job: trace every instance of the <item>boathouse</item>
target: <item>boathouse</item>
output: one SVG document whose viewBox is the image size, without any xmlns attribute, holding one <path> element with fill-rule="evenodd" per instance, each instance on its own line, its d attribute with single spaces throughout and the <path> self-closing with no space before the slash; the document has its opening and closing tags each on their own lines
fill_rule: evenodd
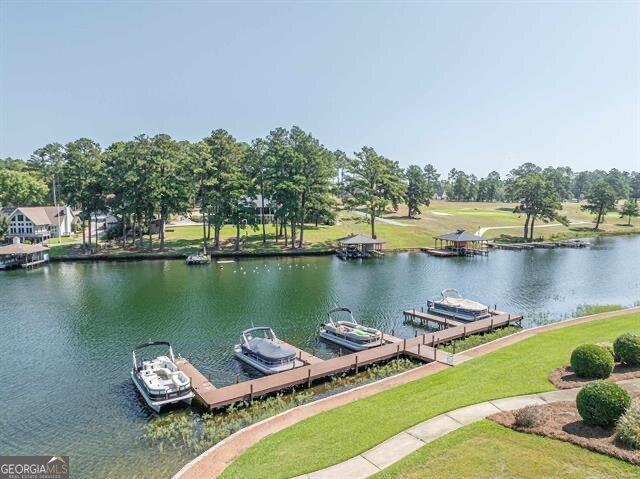
<svg viewBox="0 0 640 479">
<path fill-rule="evenodd" d="M 19 266 L 23 268 L 31 268 L 49 261 L 49 248 L 41 244 L 23 244 L 19 242 L 18 238 L 15 238 L 13 244 L 4 246 L 0 246 L 0 269 L 7 269 Z"/>
<path fill-rule="evenodd" d="M 383 240 L 374 239 L 360 234 L 356 234 L 338 240 L 340 248 L 337 252 L 341 258 L 363 258 L 375 256 L 383 256 L 382 250 Z"/>
<path fill-rule="evenodd" d="M 435 249 L 439 251 L 445 251 L 457 255 L 486 254 L 488 250 L 486 245 L 488 241 L 486 238 L 469 233 L 461 229 L 451 233 L 435 237 Z"/>
</svg>

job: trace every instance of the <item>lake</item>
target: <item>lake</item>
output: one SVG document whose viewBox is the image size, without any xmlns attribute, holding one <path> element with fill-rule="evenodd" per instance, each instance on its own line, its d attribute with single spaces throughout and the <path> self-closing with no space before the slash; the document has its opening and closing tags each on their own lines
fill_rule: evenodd
<svg viewBox="0 0 640 479">
<path fill-rule="evenodd" d="M 405 337 L 413 336 L 413 328 L 402 324 L 402 309 L 420 307 L 444 288 L 458 288 L 464 295 L 505 311 L 525 313 L 525 328 L 570 317 L 579 304 L 618 304 L 629 306 L 640 300 L 640 236 L 597 239 L 591 248 L 521 251 L 492 251 L 488 257 L 462 258 L 434 258 L 422 253 L 391 254 L 381 260 L 345 263 L 333 257 L 250 259 L 230 263 L 188 268 L 182 261 L 57 263 L 32 271 L 0 272 L 0 346 L 3 356 L 0 422 L 0 453 L 6 455 L 49 454 L 70 456 L 72 477 L 168 477 L 192 457 L 180 451 L 150 449 L 143 439 L 145 426 L 152 416 L 129 379 L 132 347 L 148 340 L 169 340 L 177 352 L 188 357 L 219 386 L 256 375 L 233 358 L 232 348 L 242 330 L 255 325 L 270 325 L 280 337 L 321 357 L 331 357 L 337 350 L 317 340 L 316 333 L 328 310 L 337 305 L 350 307 L 360 321 Z"/>
</svg>

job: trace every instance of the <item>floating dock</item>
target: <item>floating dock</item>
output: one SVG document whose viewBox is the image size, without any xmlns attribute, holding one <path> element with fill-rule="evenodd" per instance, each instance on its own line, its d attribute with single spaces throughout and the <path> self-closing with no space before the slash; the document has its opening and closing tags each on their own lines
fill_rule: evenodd
<svg viewBox="0 0 640 479">
<path fill-rule="evenodd" d="M 310 387 L 313 381 L 326 378 L 340 373 L 352 371 L 358 372 L 360 368 L 381 362 L 406 356 L 426 363 L 435 361 L 450 365 L 452 356 L 437 349 L 438 345 L 447 343 L 470 335 L 488 332 L 498 328 L 520 323 L 522 316 L 503 313 L 465 324 L 461 323 L 435 332 L 419 335 L 409 339 L 400 339 L 385 333 L 384 338 L 385 344 L 366 350 L 324 360 L 311 355 L 297 348 L 298 353 L 306 365 L 287 371 L 217 388 L 185 358 L 180 358 L 177 362 L 178 368 L 190 377 L 197 401 L 208 410 L 214 410 L 241 402 L 251 402 L 256 398 L 300 385 Z M 449 325 L 453 324 L 452 320 L 447 320 Z"/>
</svg>

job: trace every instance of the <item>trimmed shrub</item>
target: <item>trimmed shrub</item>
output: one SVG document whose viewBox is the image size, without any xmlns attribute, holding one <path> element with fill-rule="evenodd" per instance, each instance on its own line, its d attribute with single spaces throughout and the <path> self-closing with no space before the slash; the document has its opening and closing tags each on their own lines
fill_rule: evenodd
<svg viewBox="0 0 640 479">
<path fill-rule="evenodd" d="M 602 347 L 608 351 L 614 359 L 614 362 L 619 362 L 619 359 L 616 358 L 613 346 L 614 345 L 610 342 L 599 342 L 601 343 L 597 343 L 597 345 Z"/>
<path fill-rule="evenodd" d="M 619 440 L 626 445 L 634 449 L 640 449 L 640 400 L 633 400 L 631 404 L 623 415 L 619 419 L 616 425 L 616 434 Z"/>
<path fill-rule="evenodd" d="M 601 346 L 593 344 L 585 344 L 574 349 L 571 356 L 571 366 L 576 375 L 587 378 L 603 379 L 608 377 L 614 369 L 614 362 L 613 357 L 608 350 Z"/>
<path fill-rule="evenodd" d="M 531 428 L 541 424 L 544 418 L 544 413 L 539 407 L 533 406 L 527 406 L 515 412 L 514 417 L 515 418 L 514 425 L 518 428 Z"/>
<path fill-rule="evenodd" d="M 640 336 L 633 333 L 625 333 L 618 337 L 614 342 L 613 346 L 615 355 L 623 364 L 633 366 L 640 366 Z"/>
<path fill-rule="evenodd" d="M 617 420 L 621 417 L 630 404 L 630 398 L 627 392 L 616 384 L 599 380 L 601 381 L 595 381 L 584 386 L 577 395 L 576 402 L 577 409 L 585 424 L 593 426 L 611 427 L 615 425 Z"/>
</svg>

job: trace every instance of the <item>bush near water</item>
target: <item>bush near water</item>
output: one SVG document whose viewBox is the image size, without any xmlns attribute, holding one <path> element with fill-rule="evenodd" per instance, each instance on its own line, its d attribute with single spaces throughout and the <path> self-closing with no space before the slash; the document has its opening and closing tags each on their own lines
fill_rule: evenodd
<svg viewBox="0 0 640 479">
<path fill-rule="evenodd" d="M 613 346 L 615 355 L 620 361 L 623 364 L 631 366 L 640 366 L 640 335 L 632 333 L 625 333 L 618 337 L 614 342 Z"/>
<path fill-rule="evenodd" d="M 587 378 L 603 379 L 609 377 L 614 367 L 614 360 L 612 355 L 605 347 L 593 344 L 584 344 L 574 349 L 571 356 L 571 366 L 576 375 Z"/>
<path fill-rule="evenodd" d="M 630 398 L 627 392 L 615 383 L 598 380 L 584 386 L 577 395 L 576 402 L 577 409 L 585 424 L 593 426 L 611 427 L 615 425 L 619 418 L 624 414 L 630 403 Z"/>
</svg>

